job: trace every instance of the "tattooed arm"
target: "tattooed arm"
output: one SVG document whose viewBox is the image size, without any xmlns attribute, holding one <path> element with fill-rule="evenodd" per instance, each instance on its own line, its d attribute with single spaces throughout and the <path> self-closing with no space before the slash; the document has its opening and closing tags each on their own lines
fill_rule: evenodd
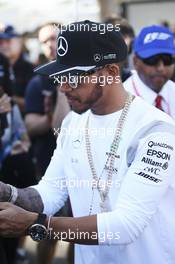
<svg viewBox="0 0 175 264">
<path fill-rule="evenodd" d="M 64 122 L 64 126 L 63 133 L 61 132 L 58 138 L 57 143 L 57 147 L 54 152 L 54 154 L 44 176 L 42 178 L 38 185 L 22 189 L 18 189 L 18 196 L 15 205 L 19 206 L 28 211 L 37 212 L 43 212 L 49 215 L 53 215 L 61 209 L 68 197 L 67 183 L 65 178 L 63 164 L 63 159 L 64 160 L 62 152 L 62 145 L 64 141 L 65 136 L 65 130 L 69 123 L 71 119 L 71 114 L 67 116 Z M 1 182 L 0 183 L 0 202 L 8 202 L 11 194 L 11 191 L 9 186 Z"/>
<path fill-rule="evenodd" d="M 28 187 L 30 188 L 18 189 L 18 195 L 17 199 L 15 203 L 16 205 L 21 207 L 29 211 L 36 212 L 42 212 L 44 207 L 41 197 L 38 192 L 38 191 L 33 188 L 32 188 Z M 11 192 L 10 187 L 2 182 L 0 182 L 0 201 L 2 202 L 6 202 L 9 200 Z"/>
</svg>

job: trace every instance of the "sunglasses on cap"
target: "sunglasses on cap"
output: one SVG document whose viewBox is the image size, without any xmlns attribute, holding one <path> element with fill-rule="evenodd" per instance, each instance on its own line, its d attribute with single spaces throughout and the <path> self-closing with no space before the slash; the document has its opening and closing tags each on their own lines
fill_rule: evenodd
<svg viewBox="0 0 175 264">
<path fill-rule="evenodd" d="M 91 70 L 84 72 L 79 75 L 70 76 L 68 77 L 64 76 L 64 78 L 66 81 L 61 80 L 61 77 L 59 81 L 58 80 L 57 78 L 58 83 L 59 82 L 60 86 L 64 83 L 67 83 L 72 89 L 76 89 L 81 83 L 84 83 L 83 77 L 84 78 L 87 76 L 91 75 L 95 73 L 99 70 L 103 68 L 105 66 L 99 66 L 101 67 L 97 67 Z"/>
<path fill-rule="evenodd" d="M 154 66 L 158 64 L 160 61 L 164 63 L 163 64 L 166 66 L 169 66 L 173 64 L 175 61 L 174 57 L 172 55 L 166 54 L 157 54 L 159 55 L 152 56 L 148 58 L 141 58 L 138 56 L 141 61 L 145 64 L 150 66 Z"/>
</svg>

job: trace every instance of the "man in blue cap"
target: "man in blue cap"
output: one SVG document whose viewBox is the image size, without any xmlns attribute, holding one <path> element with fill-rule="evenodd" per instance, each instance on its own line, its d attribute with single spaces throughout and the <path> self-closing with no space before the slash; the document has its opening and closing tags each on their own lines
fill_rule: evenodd
<svg viewBox="0 0 175 264">
<path fill-rule="evenodd" d="M 175 53 L 174 38 L 173 33 L 168 29 L 164 27 L 155 25 L 143 28 L 140 33 L 136 38 L 134 44 L 134 50 L 135 54 L 133 59 L 135 68 L 135 70 L 133 74 L 124 84 L 125 89 L 145 99 L 146 101 L 167 113 L 172 117 L 175 118 L 175 109 L 174 105 L 175 91 L 175 83 L 170 80 L 173 74 L 174 68 L 174 57 Z"/>
</svg>

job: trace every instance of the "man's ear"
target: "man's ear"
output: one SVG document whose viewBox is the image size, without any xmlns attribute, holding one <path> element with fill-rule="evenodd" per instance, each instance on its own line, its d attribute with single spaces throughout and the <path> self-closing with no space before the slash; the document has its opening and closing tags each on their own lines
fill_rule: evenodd
<svg viewBox="0 0 175 264">
<path fill-rule="evenodd" d="M 106 65 L 108 66 L 106 67 L 110 76 L 115 76 L 113 77 L 118 76 L 120 75 L 120 70 L 119 65 L 115 64 L 108 64 L 110 65 Z"/>
<path fill-rule="evenodd" d="M 120 83 L 121 81 L 120 65 L 116 64 L 118 63 L 115 63 L 111 64 L 107 64 L 104 69 L 105 69 L 106 81 L 107 83 L 105 84 L 111 85 L 113 83 Z"/>
</svg>

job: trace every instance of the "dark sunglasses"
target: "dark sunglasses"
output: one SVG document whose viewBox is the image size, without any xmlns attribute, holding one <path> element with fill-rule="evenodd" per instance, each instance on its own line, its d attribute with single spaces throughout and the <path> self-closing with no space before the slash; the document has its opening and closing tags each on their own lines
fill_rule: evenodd
<svg viewBox="0 0 175 264">
<path fill-rule="evenodd" d="M 174 57 L 172 55 L 164 54 L 157 54 L 159 55 L 152 56 L 148 58 L 146 58 L 144 59 L 139 57 L 140 60 L 145 64 L 150 66 L 154 66 L 158 64 L 160 61 L 164 63 L 163 64 L 166 66 L 169 66 L 173 64 L 175 61 Z"/>
</svg>

